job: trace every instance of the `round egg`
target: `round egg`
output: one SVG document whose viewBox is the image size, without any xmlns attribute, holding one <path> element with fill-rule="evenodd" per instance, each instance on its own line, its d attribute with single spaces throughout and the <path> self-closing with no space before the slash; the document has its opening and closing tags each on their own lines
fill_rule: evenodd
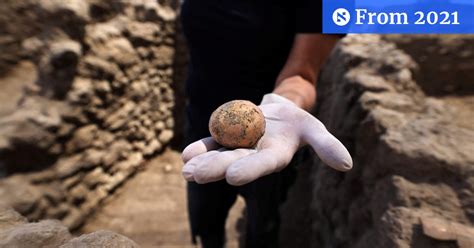
<svg viewBox="0 0 474 248">
<path fill-rule="evenodd" d="M 261 110 L 256 105 L 249 101 L 243 100 L 233 100 L 222 105 L 215 110 L 212 114 L 209 123 L 209 129 L 211 134 L 215 141 L 225 147 L 233 149 L 238 148 L 250 148 L 254 147 L 265 132 L 265 119 Z"/>
</svg>

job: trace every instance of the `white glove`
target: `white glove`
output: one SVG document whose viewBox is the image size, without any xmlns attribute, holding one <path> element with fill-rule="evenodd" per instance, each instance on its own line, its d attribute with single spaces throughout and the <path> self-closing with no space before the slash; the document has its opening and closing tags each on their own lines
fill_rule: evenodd
<svg viewBox="0 0 474 248">
<path fill-rule="evenodd" d="M 322 161 L 334 169 L 341 171 L 349 171 L 352 167 L 352 160 L 350 154 L 340 141 L 330 134 L 322 123 L 312 115 L 297 106 L 289 100 L 276 94 L 266 94 L 258 108 L 262 110 L 266 123 L 265 132 L 254 149 L 242 148 L 231 150 L 224 148 L 215 142 L 211 136 L 195 142 L 186 147 L 182 153 L 182 157 L 185 164 L 182 170 L 183 177 L 189 181 L 194 181 L 201 184 L 226 179 L 229 184 L 237 186 L 248 183 L 268 174 L 279 171 L 286 167 L 299 147 L 309 143 Z"/>
</svg>

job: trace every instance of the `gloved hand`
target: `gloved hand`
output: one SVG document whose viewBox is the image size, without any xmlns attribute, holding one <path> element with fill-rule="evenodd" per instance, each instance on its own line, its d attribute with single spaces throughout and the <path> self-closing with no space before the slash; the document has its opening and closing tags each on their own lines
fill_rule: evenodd
<svg viewBox="0 0 474 248">
<path fill-rule="evenodd" d="M 185 164 L 181 172 L 186 180 L 202 184 L 217 181 L 225 178 L 229 184 L 238 186 L 248 183 L 261 177 L 281 170 L 288 165 L 298 148 L 307 144 L 311 145 L 314 150 L 322 161 L 334 169 L 341 171 L 349 171 L 352 167 L 352 160 L 350 154 L 340 141 L 330 134 L 319 120 L 284 97 L 274 94 L 266 94 L 258 108 L 262 110 L 266 123 L 265 132 L 254 149 L 242 148 L 231 150 L 224 148 L 215 142 L 211 136 L 195 142 L 186 147 L 181 155 Z"/>
</svg>

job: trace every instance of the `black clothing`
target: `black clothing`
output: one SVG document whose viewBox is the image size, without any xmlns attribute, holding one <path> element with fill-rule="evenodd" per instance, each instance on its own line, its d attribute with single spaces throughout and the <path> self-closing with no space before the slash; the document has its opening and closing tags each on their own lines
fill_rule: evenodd
<svg viewBox="0 0 474 248">
<path fill-rule="evenodd" d="M 209 136 L 208 123 L 212 111 L 222 104 L 230 100 L 243 99 L 259 104 L 264 94 L 272 92 L 277 76 L 287 60 L 295 33 L 321 33 L 321 0 L 185 0 L 181 12 L 182 25 L 190 54 L 190 62 L 186 87 L 186 91 L 189 101 L 187 108 L 188 126 L 187 143 Z M 279 222 L 278 207 L 283 200 L 295 171 L 291 165 L 282 171 L 266 176 L 246 185 L 239 187 L 230 186 L 224 180 L 203 185 L 188 182 L 188 206 L 193 239 L 199 236 L 204 247 L 222 247 L 224 243 L 224 230 L 226 217 L 238 194 L 245 198 L 247 208 L 246 247 L 277 247 Z"/>
<path fill-rule="evenodd" d="M 321 32 L 321 1 L 315 0 L 185 0 L 181 12 L 183 31 L 188 44 L 190 55 L 190 62 L 186 87 L 186 92 L 189 99 L 189 109 L 193 112 L 190 116 L 191 124 L 203 130 L 207 129 L 207 120 L 203 117 L 204 123 L 197 123 L 196 115 L 210 116 L 211 112 L 223 103 L 231 100 L 240 99 L 250 100 L 258 105 L 263 95 L 273 90 L 275 81 L 287 58 L 290 51 L 295 33 L 300 32 Z"/>
<path fill-rule="evenodd" d="M 245 247 L 256 248 L 273 248 L 278 247 L 278 235 L 280 224 L 279 208 L 286 198 L 286 192 L 290 185 L 294 182 L 296 169 L 290 165 L 280 172 L 266 176 L 243 186 L 237 187 L 227 184 L 225 180 L 201 185 L 193 182 L 188 182 L 188 208 L 193 236 L 199 236 L 203 247 L 223 247 L 225 240 L 225 224 L 228 213 L 230 209 L 235 202 L 238 194 L 242 195 L 245 200 L 246 206 L 246 215 L 247 219 L 245 229 Z"/>
<path fill-rule="evenodd" d="M 302 158 L 302 152 L 298 152 L 287 167 L 280 172 L 271 174 L 260 178 L 248 184 L 241 186 L 231 186 L 224 180 L 206 184 L 199 184 L 192 182 L 188 182 L 187 189 L 187 193 L 188 211 L 190 220 L 193 243 L 196 243 L 196 237 L 199 236 L 203 248 L 217 248 L 224 247 L 225 241 L 225 224 L 229 210 L 235 202 L 239 193 L 245 200 L 246 206 L 245 247 L 250 248 L 274 248 L 278 247 L 278 235 L 280 224 L 279 208 L 286 198 L 287 191 L 296 178 L 296 171 L 295 167 Z M 198 139 L 188 127 L 187 134 L 187 144 Z"/>
</svg>

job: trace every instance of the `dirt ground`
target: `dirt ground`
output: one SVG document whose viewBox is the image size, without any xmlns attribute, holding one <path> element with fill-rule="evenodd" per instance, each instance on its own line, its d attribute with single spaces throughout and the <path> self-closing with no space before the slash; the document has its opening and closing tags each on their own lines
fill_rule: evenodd
<svg viewBox="0 0 474 248">
<path fill-rule="evenodd" d="M 132 239 L 143 247 L 192 247 L 187 215 L 186 198 L 186 184 L 181 175 L 182 164 L 179 152 L 168 150 L 163 154 L 148 162 L 141 171 L 126 183 L 125 187 L 121 187 L 110 199 L 103 204 L 103 208 L 90 218 L 81 231 L 87 233 L 101 229 L 113 230 Z M 238 241 L 239 233 L 236 227 L 238 219 L 241 218 L 244 206 L 244 201 L 240 198 L 231 210 L 227 225 L 228 247 L 238 247 Z"/>
<path fill-rule="evenodd" d="M 151 160 L 131 179 L 105 202 L 102 205 L 95 215 L 91 216 L 80 231 L 82 233 L 88 233 L 102 229 L 112 230 L 130 238 L 143 247 L 192 247 L 187 214 L 186 197 L 186 184 L 181 175 L 182 163 L 179 152 L 168 149 L 162 154 Z M 311 221 L 309 214 L 312 197 L 311 184 L 311 165 L 302 161 L 302 165 L 297 168 L 298 174 L 295 182 L 289 190 L 286 202 L 280 208 L 281 215 L 280 242 L 281 247 L 310 247 Z M 240 196 L 230 211 L 226 226 L 227 240 L 227 248 L 239 247 L 239 240 L 243 238 L 244 214 L 245 202 Z"/>
</svg>

